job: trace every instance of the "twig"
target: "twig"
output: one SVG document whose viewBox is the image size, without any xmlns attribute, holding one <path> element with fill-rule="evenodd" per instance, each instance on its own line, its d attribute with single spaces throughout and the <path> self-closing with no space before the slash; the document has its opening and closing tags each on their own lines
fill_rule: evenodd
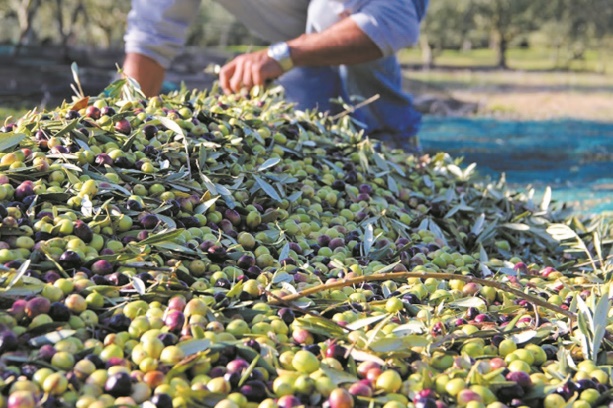
<svg viewBox="0 0 613 408">
<path fill-rule="evenodd" d="M 380 98 L 380 94 L 375 94 L 375 95 L 363 101 L 358 104 L 347 109 L 346 110 L 335 115 L 330 118 L 333 121 L 341 118 L 347 115 L 356 111 L 356 110 L 374 102 Z"/>
<path fill-rule="evenodd" d="M 465 282 L 472 282 L 487 286 L 493 287 L 506 292 L 511 293 L 532 303 L 568 317 L 571 321 L 575 319 L 575 314 L 558 306 L 551 304 L 540 298 L 510 287 L 506 284 L 502 283 L 469 276 L 446 273 L 422 272 L 397 272 L 391 273 L 367 275 L 349 279 L 343 279 L 332 283 L 328 283 L 312 287 L 291 295 L 285 296 L 280 299 L 285 302 L 289 302 L 327 290 L 350 286 L 366 282 L 386 280 L 416 278 L 432 278 L 442 280 L 450 280 L 454 279 L 461 280 Z M 275 299 L 270 303 L 275 304 Z"/>
</svg>

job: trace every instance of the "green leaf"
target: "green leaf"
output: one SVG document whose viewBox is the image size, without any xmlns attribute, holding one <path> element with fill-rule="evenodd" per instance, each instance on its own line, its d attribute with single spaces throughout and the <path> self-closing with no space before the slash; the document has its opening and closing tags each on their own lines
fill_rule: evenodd
<svg viewBox="0 0 613 408">
<path fill-rule="evenodd" d="M 549 233 L 555 240 L 560 241 L 576 238 L 577 240 L 578 238 L 577 234 L 569 226 L 562 224 L 551 224 L 547 229 L 547 233 Z"/>
<path fill-rule="evenodd" d="M 11 289 L 19 280 L 23 277 L 30 265 L 31 261 L 28 259 L 22 264 L 13 278 L 7 286 L 7 290 Z"/>
<path fill-rule="evenodd" d="M 165 224 L 168 229 L 176 229 L 177 227 L 176 222 L 170 217 L 160 214 L 156 214 L 156 215 L 161 222 Z"/>
<path fill-rule="evenodd" d="M 152 235 L 144 240 L 138 242 L 138 245 L 142 245 L 141 246 L 154 244 L 162 242 L 172 242 L 184 233 L 184 229 L 176 229 L 174 230 L 170 230 L 162 231 L 153 235 Z"/>
<path fill-rule="evenodd" d="M 410 335 L 411 336 L 399 337 L 387 337 L 376 340 L 370 344 L 369 348 L 374 351 L 380 353 L 403 352 L 408 352 L 410 347 L 424 347 L 428 345 L 429 341 L 426 336 Z"/>
<path fill-rule="evenodd" d="M 528 231 L 530 230 L 530 226 L 520 223 L 503 223 L 505 224 L 501 224 L 501 227 L 517 231 Z"/>
<path fill-rule="evenodd" d="M 515 333 L 510 336 L 509 338 L 513 340 L 518 345 L 526 343 L 537 336 L 537 331 L 535 330 L 526 330 L 524 331 L 519 333 Z"/>
<path fill-rule="evenodd" d="M 144 295 L 146 292 L 146 287 L 144 283 L 139 277 L 133 275 L 132 279 L 132 283 L 134 288 L 140 295 Z"/>
<path fill-rule="evenodd" d="M 274 187 L 267 182 L 265 180 L 258 176 L 254 175 L 254 177 L 257 183 L 262 190 L 270 197 L 274 200 L 278 202 L 282 200 L 278 193 L 274 188 Z"/>
<path fill-rule="evenodd" d="M 541 211 L 547 211 L 551 202 L 552 196 L 552 190 L 550 186 L 547 186 L 544 193 L 540 206 Z"/>
<path fill-rule="evenodd" d="M 211 345 L 210 339 L 191 339 L 179 343 L 177 346 L 184 352 L 185 356 L 189 356 L 209 349 Z"/>
<path fill-rule="evenodd" d="M 278 164 L 281 160 L 281 159 L 277 157 L 275 158 L 271 158 L 267 160 L 259 166 L 258 167 L 256 171 L 260 172 L 272 167 L 273 167 Z"/>
<path fill-rule="evenodd" d="M 10 148 L 19 144 L 27 135 L 20 133 L 14 133 L 10 132 L 1 134 L 0 135 L 0 151 L 4 152 Z"/>
<path fill-rule="evenodd" d="M 169 242 L 163 242 L 159 243 L 153 244 L 155 247 L 164 249 L 179 253 L 181 253 L 194 256 L 200 256 L 200 253 L 190 249 L 185 246 Z"/>
<path fill-rule="evenodd" d="M 373 225 L 369 224 L 365 227 L 363 243 L 364 253 L 366 256 L 369 253 L 375 241 Z"/>
<path fill-rule="evenodd" d="M 289 243 L 286 243 L 281 250 L 280 253 L 279 257 L 279 261 L 286 259 L 289 257 L 290 248 Z"/>
<path fill-rule="evenodd" d="M 195 215 L 196 214 L 203 214 L 207 212 L 212 206 L 220 197 L 219 196 L 208 200 L 203 203 L 199 204 L 194 210 Z"/>
<path fill-rule="evenodd" d="M 479 308 L 485 306 L 486 304 L 484 300 L 480 298 L 475 296 L 476 297 L 469 297 L 457 300 L 449 303 L 448 305 L 450 306 L 468 308 L 472 307 L 477 308 Z"/>
<path fill-rule="evenodd" d="M 242 342 L 237 342 L 235 345 L 237 349 L 237 354 L 241 357 L 248 361 L 253 361 L 259 354 L 253 349 L 242 344 Z M 263 358 L 259 358 L 257 364 L 257 366 L 261 367 L 268 371 L 271 374 L 276 374 L 276 370 Z"/>
<path fill-rule="evenodd" d="M 56 343 L 61 340 L 72 337 L 76 332 L 75 330 L 66 329 L 47 333 L 30 339 L 29 343 L 31 346 L 39 348 L 44 345 L 51 345 Z"/>
<path fill-rule="evenodd" d="M 348 383 L 354 383 L 358 381 L 357 377 L 344 371 L 337 370 L 325 364 L 321 364 L 320 368 L 325 374 L 327 378 L 331 381 L 337 386 Z"/>
<path fill-rule="evenodd" d="M 353 322 L 347 325 L 346 326 L 347 329 L 352 330 L 358 330 L 365 327 L 378 322 L 386 318 L 388 316 L 385 314 L 381 314 L 383 315 L 372 316 L 360 319 Z"/>
<path fill-rule="evenodd" d="M 324 336 L 327 338 L 338 338 L 343 336 L 345 332 L 342 328 L 333 322 L 327 319 L 320 317 L 312 316 L 307 317 L 309 318 L 304 318 L 306 317 L 295 319 L 300 327 L 310 332 Z"/>
<path fill-rule="evenodd" d="M 388 186 L 390 191 L 396 195 L 400 194 L 399 193 L 398 185 L 397 184 L 394 178 L 390 175 L 387 176 L 387 180 Z"/>
<path fill-rule="evenodd" d="M 243 282 L 241 280 L 240 282 L 234 283 L 229 291 L 227 292 L 226 297 L 228 298 L 232 298 L 238 296 L 242 291 L 243 286 Z"/>
<path fill-rule="evenodd" d="M 171 130 L 176 133 L 183 136 L 185 135 L 184 130 L 180 127 L 178 123 L 166 117 L 162 116 L 155 116 L 153 119 L 157 120 L 164 126 L 168 129 Z"/>
</svg>

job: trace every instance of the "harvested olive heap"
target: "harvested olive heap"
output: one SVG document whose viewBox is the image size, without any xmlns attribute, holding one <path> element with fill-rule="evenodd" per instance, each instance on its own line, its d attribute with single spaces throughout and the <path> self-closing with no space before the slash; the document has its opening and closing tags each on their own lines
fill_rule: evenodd
<svg viewBox="0 0 613 408">
<path fill-rule="evenodd" d="M 387 150 L 354 129 L 350 117 L 295 111 L 274 94 L 245 97 L 183 91 L 146 100 L 131 83 L 121 80 L 109 86 L 105 97 L 80 97 L 50 112 L 32 112 L 4 126 L 0 135 L 0 246 L 2 311 L 0 315 L 0 408 L 48 407 L 291 407 L 298 406 L 416 408 L 470 407 L 607 407 L 611 401 L 612 336 L 609 332 L 612 222 L 599 218 L 579 220 L 562 207 L 552 206 L 550 190 L 538 201 L 530 189 L 523 193 L 509 190 L 503 181 L 489 182 L 446 154 L 418 157 Z"/>
</svg>

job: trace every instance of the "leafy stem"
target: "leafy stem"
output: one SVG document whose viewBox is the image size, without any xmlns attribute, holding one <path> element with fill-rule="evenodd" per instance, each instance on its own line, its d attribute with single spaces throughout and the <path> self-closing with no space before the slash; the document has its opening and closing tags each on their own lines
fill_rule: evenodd
<svg viewBox="0 0 613 408">
<path fill-rule="evenodd" d="M 342 279 L 332 283 L 321 284 L 281 298 L 282 301 L 289 302 L 327 290 L 346 287 L 367 282 L 389 280 L 415 278 L 423 278 L 421 279 L 433 278 L 441 280 L 450 280 L 455 279 L 467 282 L 472 282 L 477 283 L 483 286 L 489 286 L 507 292 L 543 308 L 548 309 L 568 317 L 571 321 L 576 318 L 576 314 L 560 307 L 549 303 L 538 297 L 523 292 L 504 283 L 469 276 L 446 273 L 424 272 L 396 272 L 390 273 L 368 275 L 347 279 Z M 274 299 L 272 303 L 278 303 Z"/>
</svg>

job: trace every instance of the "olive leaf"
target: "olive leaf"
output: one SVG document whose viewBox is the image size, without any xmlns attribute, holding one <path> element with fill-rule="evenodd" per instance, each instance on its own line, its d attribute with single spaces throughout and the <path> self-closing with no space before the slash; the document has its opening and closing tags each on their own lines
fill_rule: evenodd
<svg viewBox="0 0 613 408">
<path fill-rule="evenodd" d="M 28 343 L 32 346 L 38 348 L 44 345 L 53 345 L 61 340 L 69 338 L 73 336 L 76 332 L 75 330 L 67 329 L 55 331 L 31 338 Z"/>
<path fill-rule="evenodd" d="M 15 275 L 13 278 L 6 287 L 6 290 L 9 290 L 16 284 L 20 281 L 27 271 L 32 261 L 28 259 L 20 266 Z"/>
<path fill-rule="evenodd" d="M 254 174 L 254 178 L 259 186 L 269 197 L 278 202 L 282 200 L 278 192 L 275 190 L 273 186 L 260 177 Z"/>
<path fill-rule="evenodd" d="M 357 377 L 346 372 L 338 370 L 329 366 L 323 363 L 320 367 L 321 370 L 331 382 L 337 386 L 348 383 L 352 384 L 358 381 Z"/>
<path fill-rule="evenodd" d="M 278 164 L 281 160 L 280 158 L 270 158 L 260 165 L 257 169 L 258 172 L 261 172 L 269 168 L 273 167 Z"/>
<path fill-rule="evenodd" d="M 14 133 L 10 132 L 8 133 L 0 133 L 0 151 L 3 152 L 19 144 L 26 136 L 25 134 L 21 133 Z"/>
<path fill-rule="evenodd" d="M 374 341 L 369 345 L 369 349 L 376 352 L 381 353 L 408 352 L 411 347 L 425 347 L 430 341 L 425 336 L 413 335 L 408 336 L 400 337 L 385 337 Z"/>
</svg>

